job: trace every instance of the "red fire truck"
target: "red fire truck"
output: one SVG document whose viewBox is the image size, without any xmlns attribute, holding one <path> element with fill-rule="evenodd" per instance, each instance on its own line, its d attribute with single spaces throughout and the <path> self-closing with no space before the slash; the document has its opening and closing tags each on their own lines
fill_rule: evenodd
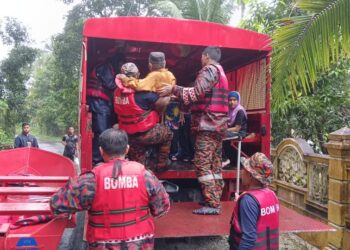
<svg viewBox="0 0 350 250">
<path fill-rule="evenodd" d="M 147 72 L 148 56 L 151 51 L 163 51 L 167 59 L 167 67 L 175 74 L 179 85 L 186 85 L 194 80 L 197 71 L 201 68 L 200 57 L 204 47 L 211 45 L 220 47 L 222 51 L 221 63 L 227 75 L 230 90 L 238 90 L 241 94 L 242 103 L 248 114 L 248 131 L 250 136 L 241 141 L 242 153 L 248 156 L 258 151 L 270 156 L 270 89 L 271 85 L 269 68 L 271 48 L 269 36 L 249 31 L 207 22 L 164 18 L 132 17 L 90 19 L 86 21 L 83 33 L 83 39 L 81 69 L 80 106 L 81 166 L 82 172 L 90 170 L 92 166 L 92 117 L 87 108 L 86 96 L 88 75 L 96 64 L 106 59 L 116 52 L 124 54 L 126 60 L 136 63 L 140 68 L 141 76 L 145 76 Z M 68 216 L 53 217 L 48 202 L 51 195 L 71 177 L 76 175 L 72 162 L 65 157 L 35 148 L 20 148 L 0 152 L 0 249 L 49 249 L 57 249 L 64 229 L 75 226 Z M 222 214 L 218 216 L 203 216 L 193 215 L 191 211 L 197 206 L 199 187 L 193 167 L 190 163 L 174 163 L 169 170 L 158 175 L 159 179 L 170 181 L 179 187 L 179 192 L 171 195 L 173 203 L 168 215 L 156 220 L 156 237 L 181 237 L 227 235 L 229 230 L 229 222 L 233 207 L 232 195 L 236 190 L 235 185 L 238 173 L 235 164 L 222 172 L 226 184 L 222 200 Z M 317 221 L 299 214 L 281 205 L 280 214 L 280 232 L 296 232 L 329 231 L 330 227 Z M 237 146 L 239 142 L 232 140 L 232 154 L 237 155 Z"/>
<path fill-rule="evenodd" d="M 84 29 L 84 34 L 80 104 L 81 158 L 82 172 L 91 169 L 92 141 L 93 134 L 91 129 L 92 125 L 91 114 L 86 109 L 86 83 L 88 74 L 98 62 L 102 61 L 113 55 L 111 51 L 123 54 L 126 61 L 134 62 L 140 69 L 141 77 L 146 75 L 148 71 L 148 54 L 153 51 L 162 51 L 166 54 L 167 67 L 176 77 L 179 85 L 185 85 L 194 81 L 196 74 L 201 68 L 200 59 L 203 49 L 209 45 L 219 46 L 222 50 L 222 58 L 221 63 L 226 72 L 230 90 L 238 90 L 241 94 L 242 103 L 248 114 L 248 132 L 254 136 L 243 141 L 243 152 L 249 155 L 259 151 L 269 156 L 270 152 L 270 80 L 269 65 L 271 48 L 269 36 L 249 31 L 212 23 L 192 20 L 182 20 L 166 18 L 121 17 L 117 18 L 109 18 L 91 19 L 86 22 Z M 174 163 L 175 167 L 160 175 L 160 179 L 196 179 L 195 173 L 192 166 L 180 166 Z M 236 176 L 235 170 L 229 169 L 223 172 L 227 184 L 223 200 L 228 200 L 233 190 L 231 184 Z"/>
<path fill-rule="evenodd" d="M 271 39 L 266 35 L 250 31 L 218 24 L 193 20 L 162 18 L 138 17 L 119 17 L 115 18 L 104 18 L 90 19 L 86 21 L 83 33 L 84 37 L 83 44 L 81 72 L 80 105 L 81 161 L 82 172 L 92 169 L 92 115 L 88 111 L 86 97 L 87 76 L 96 64 L 105 60 L 117 53 L 123 54 L 126 62 L 133 62 L 139 67 L 142 79 L 148 72 L 148 56 L 151 51 L 163 51 L 166 56 L 167 68 L 176 75 L 178 85 L 186 85 L 194 81 L 196 74 L 201 68 L 200 60 L 203 49 L 207 46 L 211 45 L 220 47 L 222 52 L 221 64 L 225 70 L 229 83 L 229 89 L 239 91 L 241 95 L 242 105 L 246 108 L 248 116 L 248 131 L 250 136 L 242 140 L 242 154 L 248 156 L 259 151 L 265 153 L 269 158 L 270 154 L 271 122 L 270 117 L 270 94 L 271 82 L 270 71 Z M 232 212 L 231 196 L 235 191 L 235 185 L 238 173 L 235 164 L 230 168 L 223 170 L 223 177 L 225 181 L 225 187 L 222 199 L 223 211 L 221 216 L 206 216 L 205 220 L 200 216 L 192 215 L 191 210 L 197 206 L 196 202 L 199 194 L 199 189 L 193 165 L 184 163 L 173 163 L 169 170 L 158 175 L 159 179 L 171 181 L 179 186 L 179 193 L 171 195 L 174 202 L 170 214 L 156 221 L 156 237 L 176 237 L 218 235 L 228 234 L 230 216 Z M 232 140 L 232 154 L 237 154 L 237 142 Z M 280 214 L 293 213 L 290 209 L 283 208 Z M 291 231 L 290 227 L 284 229 Z"/>
</svg>

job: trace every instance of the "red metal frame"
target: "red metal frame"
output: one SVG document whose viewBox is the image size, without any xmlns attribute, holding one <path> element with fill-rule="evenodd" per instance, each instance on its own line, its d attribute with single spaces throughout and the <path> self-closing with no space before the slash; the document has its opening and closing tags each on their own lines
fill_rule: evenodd
<svg viewBox="0 0 350 250">
<path fill-rule="evenodd" d="M 148 42 L 197 45 L 203 46 L 214 45 L 225 48 L 233 48 L 237 49 L 263 51 L 270 52 L 272 48 L 270 43 L 271 39 L 269 36 L 251 31 L 232 27 L 220 24 L 194 20 L 153 17 L 119 17 L 115 18 L 93 18 L 86 21 L 83 32 L 84 37 L 105 38 L 109 39 L 143 41 Z"/>
<path fill-rule="evenodd" d="M 256 137 L 243 140 L 243 149 L 260 151 L 270 156 L 271 119 L 270 104 L 270 97 L 271 79 L 269 70 L 271 50 L 271 41 L 267 35 L 223 25 L 193 20 L 147 17 L 117 17 L 115 18 L 106 18 L 90 19 L 86 21 L 83 32 L 84 38 L 83 43 L 80 115 L 81 151 L 81 163 L 82 171 L 91 170 L 91 150 L 92 146 L 91 115 L 86 108 L 86 86 L 87 74 L 95 65 L 111 57 L 116 52 L 125 53 L 126 59 L 137 64 L 143 77 L 147 72 L 148 54 L 152 51 L 163 51 L 167 59 L 167 67 L 175 74 L 179 85 L 186 85 L 194 80 L 196 71 L 201 68 L 200 61 L 201 52 L 205 46 L 212 45 L 220 47 L 222 51 L 222 64 L 229 80 L 229 88 L 235 91 L 238 87 L 237 81 L 241 67 L 266 59 L 266 91 L 265 108 L 247 110 L 248 115 L 251 119 Z M 194 203 L 177 203 L 173 205 L 169 215 L 156 221 L 156 237 L 176 237 L 218 235 L 227 234 L 232 208 L 231 202 L 223 202 L 223 213 L 219 216 L 202 216 L 192 215 L 191 210 L 198 205 Z M 302 216 L 292 211 L 282 207 L 281 212 L 282 232 L 286 226 L 286 231 L 313 231 L 316 227 L 322 231 L 329 230 L 329 227 Z M 196 182 L 195 171 L 185 164 L 183 168 L 173 169 L 158 175 L 159 178 L 180 181 Z M 223 170 L 223 175 L 226 184 L 222 198 L 223 201 L 230 200 L 232 194 L 235 190 L 236 170 Z M 308 221 L 303 224 L 293 224 L 288 220 L 290 214 L 295 221 Z M 266 134 L 262 134 L 262 126 L 265 126 Z M 316 223 L 311 227 L 307 226 Z"/>
<path fill-rule="evenodd" d="M 128 59 L 136 63 L 139 67 L 142 73 L 146 73 L 148 53 L 153 50 L 160 50 L 165 52 L 167 59 L 167 67 L 174 72 L 179 79 L 178 84 L 185 84 L 195 75 L 195 71 L 200 69 L 200 54 L 204 46 L 214 45 L 222 48 L 222 62 L 229 78 L 237 79 L 236 69 L 263 58 L 269 61 L 271 50 L 270 37 L 263 34 L 218 24 L 193 20 L 147 17 L 118 17 L 114 18 L 94 18 L 86 21 L 83 32 L 82 74 L 80 104 L 81 163 L 82 172 L 92 169 L 91 160 L 91 140 L 93 135 L 91 129 L 91 117 L 86 108 L 86 82 L 88 71 L 95 64 L 111 56 L 117 51 L 125 50 Z M 260 118 L 260 125 L 266 127 L 266 135 L 262 137 L 260 151 L 270 156 L 270 82 L 269 72 L 267 69 L 267 94 L 265 110 L 248 111 L 249 114 L 261 113 Z M 188 172 L 175 174 L 171 173 L 165 175 L 194 175 Z M 235 84 L 231 81 L 230 87 L 235 89 Z M 183 77 L 192 74 L 188 79 Z"/>
<path fill-rule="evenodd" d="M 219 46 L 222 50 L 222 63 L 230 82 L 229 87 L 232 91 L 237 89 L 238 70 L 242 67 L 263 59 L 269 66 L 271 50 L 271 40 L 269 36 L 250 31 L 213 23 L 191 20 L 148 17 L 118 17 L 114 18 L 96 18 L 87 20 L 84 27 L 83 34 L 82 72 L 80 95 L 80 124 L 81 146 L 81 167 L 83 172 L 91 169 L 92 148 L 91 113 L 87 112 L 86 101 L 86 87 L 87 75 L 95 65 L 111 57 L 116 52 L 125 53 L 126 59 L 137 64 L 143 77 L 147 72 L 148 55 L 150 51 L 163 51 L 167 59 L 167 67 L 176 75 L 179 85 L 186 85 L 194 80 L 195 74 L 200 68 L 200 56 L 204 47 L 210 45 Z M 248 139 L 243 143 L 243 147 L 250 147 L 254 150 L 263 152 L 270 157 L 270 138 L 271 134 L 270 115 L 270 95 L 271 81 L 270 72 L 267 67 L 266 74 L 266 90 L 265 108 L 257 110 L 247 110 L 248 116 L 253 116 L 256 129 L 256 138 Z M 182 170 L 178 169 L 158 174 L 159 179 L 180 180 L 196 181 L 195 171 L 191 169 Z M 223 170 L 223 176 L 226 183 L 222 200 L 230 200 L 232 194 L 235 190 L 236 170 Z M 157 230 L 168 230 L 169 222 L 163 227 L 157 227 Z M 261 129 L 264 125 L 266 129 L 266 134 L 262 136 Z M 229 219 L 225 217 L 220 223 L 228 224 Z M 191 221 L 186 219 L 188 226 L 195 226 Z M 179 217 L 168 216 L 163 220 L 172 219 Z M 219 226 L 213 228 L 217 233 L 221 230 Z M 180 231 L 175 229 L 171 230 L 180 236 Z M 188 206 L 184 204 L 176 204 L 176 208 L 183 205 Z M 184 236 L 192 235 L 183 231 Z M 222 217 L 216 217 L 216 220 L 222 220 Z M 209 234 L 215 235 L 215 231 Z M 176 221 L 173 225 L 180 222 Z"/>
<path fill-rule="evenodd" d="M 9 227 L 18 220 L 38 215 L 52 215 L 49 203 L 49 197 L 68 181 L 70 177 L 76 176 L 75 169 L 72 161 L 65 157 L 46 151 L 35 148 L 20 148 L 18 149 L 0 151 L 0 181 L 1 185 L 0 190 L 0 249 L 16 249 L 20 250 L 25 249 L 57 249 L 59 243 L 65 228 L 75 226 L 74 222 L 65 217 L 57 217 L 47 222 L 34 225 L 30 225 L 17 228 Z M 26 245 L 20 244 L 21 241 L 29 243 Z M 29 244 L 35 242 L 36 245 Z"/>
</svg>

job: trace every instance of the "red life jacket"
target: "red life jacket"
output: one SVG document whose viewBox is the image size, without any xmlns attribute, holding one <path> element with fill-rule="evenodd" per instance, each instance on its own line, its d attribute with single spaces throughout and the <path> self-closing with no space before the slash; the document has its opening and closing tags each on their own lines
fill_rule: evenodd
<svg viewBox="0 0 350 250">
<path fill-rule="evenodd" d="M 149 200 L 144 177 L 145 170 L 144 166 L 136 162 L 124 160 L 116 159 L 102 165 L 96 167 L 91 171 L 95 174 L 96 184 L 96 194 L 91 208 L 89 211 L 89 217 L 87 231 L 86 235 L 88 242 L 104 241 L 111 240 L 131 240 L 145 236 L 149 237 L 154 235 L 154 223 L 148 207 Z"/>
<path fill-rule="evenodd" d="M 111 97 L 110 96 L 110 92 L 106 89 L 105 89 L 100 81 L 97 76 L 96 69 L 99 65 L 95 66 L 89 75 L 89 76 L 87 80 L 87 96 L 96 97 L 104 100 L 109 101 Z M 107 65 L 114 76 L 114 70 L 111 64 L 107 64 Z"/>
<path fill-rule="evenodd" d="M 159 116 L 157 112 L 152 110 L 144 110 L 138 106 L 135 100 L 135 93 L 127 90 L 128 89 L 116 88 L 114 95 L 114 111 L 118 116 L 119 128 L 125 130 L 129 134 L 134 134 L 140 132 L 144 132 L 149 130 L 153 128 L 159 121 Z"/>
<path fill-rule="evenodd" d="M 257 223 L 257 237 L 255 245 L 253 249 L 257 250 L 274 249 L 279 250 L 279 204 L 278 199 L 273 191 L 267 188 L 263 188 L 265 189 L 252 190 L 244 192 L 238 199 L 235 204 L 232 219 L 232 225 L 235 233 L 234 236 L 233 241 L 238 248 L 241 239 L 242 233 L 239 222 L 239 202 L 241 198 L 245 195 L 250 195 L 258 202 L 260 210 L 260 214 Z"/>
<path fill-rule="evenodd" d="M 220 73 L 220 77 L 218 83 L 213 87 L 211 91 L 207 93 L 190 107 L 192 112 L 197 112 L 210 111 L 216 113 L 228 113 L 228 81 L 224 71 L 221 65 L 211 65 L 214 66 Z"/>
</svg>

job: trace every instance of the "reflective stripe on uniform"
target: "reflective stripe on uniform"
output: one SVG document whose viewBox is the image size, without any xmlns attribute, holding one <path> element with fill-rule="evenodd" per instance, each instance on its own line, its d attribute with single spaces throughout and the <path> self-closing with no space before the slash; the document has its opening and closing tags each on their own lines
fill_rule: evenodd
<svg viewBox="0 0 350 250">
<path fill-rule="evenodd" d="M 222 174 L 213 174 L 214 178 L 214 179 L 219 180 L 223 179 Z"/>
<path fill-rule="evenodd" d="M 198 181 L 201 182 L 207 181 L 214 180 L 214 178 L 213 174 L 209 174 L 211 175 L 206 175 L 198 177 Z"/>
<path fill-rule="evenodd" d="M 147 214 L 141 217 L 136 219 L 123 222 L 119 223 L 112 223 L 111 222 L 110 227 L 115 228 L 119 227 L 123 227 L 136 224 L 136 223 L 144 221 L 149 218 L 150 218 L 150 214 L 148 212 Z M 100 223 L 96 223 L 89 220 L 88 223 L 90 226 L 95 227 L 101 228 L 106 227 L 104 224 Z"/>
<path fill-rule="evenodd" d="M 135 208 L 137 207 L 121 209 L 117 210 L 109 210 L 109 214 L 119 214 L 133 212 L 138 211 L 147 210 L 150 208 L 147 206 L 142 206 L 138 208 Z M 93 216 L 102 215 L 104 214 L 104 211 L 95 211 L 91 210 L 90 209 L 89 214 Z"/>
<path fill-rule="evenodd" d="M 222 174 L 208 174 L 210 175 L 206 175 L 198 177 L 198 181 L 201 182 L 213 180 L 221 180 L 223 179 Z"/>
</svg>

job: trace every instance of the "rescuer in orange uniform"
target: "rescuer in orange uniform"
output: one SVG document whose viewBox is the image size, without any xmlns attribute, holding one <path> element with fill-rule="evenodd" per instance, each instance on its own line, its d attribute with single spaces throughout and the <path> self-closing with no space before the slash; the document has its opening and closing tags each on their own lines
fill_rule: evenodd
<svg viewBox="0 0 350 250">
<path fill-rule="evenodd" d="M 222 176 L 222 165 L 221 161 L 222 153 L 222 141 L 226 132 L 227 128 L 228 98 L 228 81 L 222 67 L 219 63 L 221 56 L 221 48 L 209 46 L 202 53 L 201 62 L 203 67 L 199 72 L 194 83 L 194 87 L 183 87 L 176 85 L 163 87 L 159 92 L 161 96 L 175 95 L 182 102 L 186 105 L 191 104 L 191 130 L 195 137 L 195 150 L 194 163 L 196 170 L 197 178 L 201 185 L 204 198 L 204 206 L 198 209 L 193 210 L 193 213 L 204 215 L 217 215 L 221 213 L 220 199 L 223 191 L 224 183 Z"/>
<path fill-rule="evenodd" d="M 91 72 L 89 73 L 87 81 L 87 91 L 86 89 L 88 110 L 92 113 L 92 131 L 94 135 L 92 143 L 92 164 L 94 166 L 103 161 L 99 151 L 99 147 L 98 142 L 100 134 L 107 129 L 112 127 L 113 123 L 113 105 L 112 103 L 113 93 L 116 87 L 114 80 L 116 73 L 119 73 L 120 66 L 124 61 L 124 55 L 120 53 L 116 53 L 110 58 L 94 66 Z"/>
</svg>

